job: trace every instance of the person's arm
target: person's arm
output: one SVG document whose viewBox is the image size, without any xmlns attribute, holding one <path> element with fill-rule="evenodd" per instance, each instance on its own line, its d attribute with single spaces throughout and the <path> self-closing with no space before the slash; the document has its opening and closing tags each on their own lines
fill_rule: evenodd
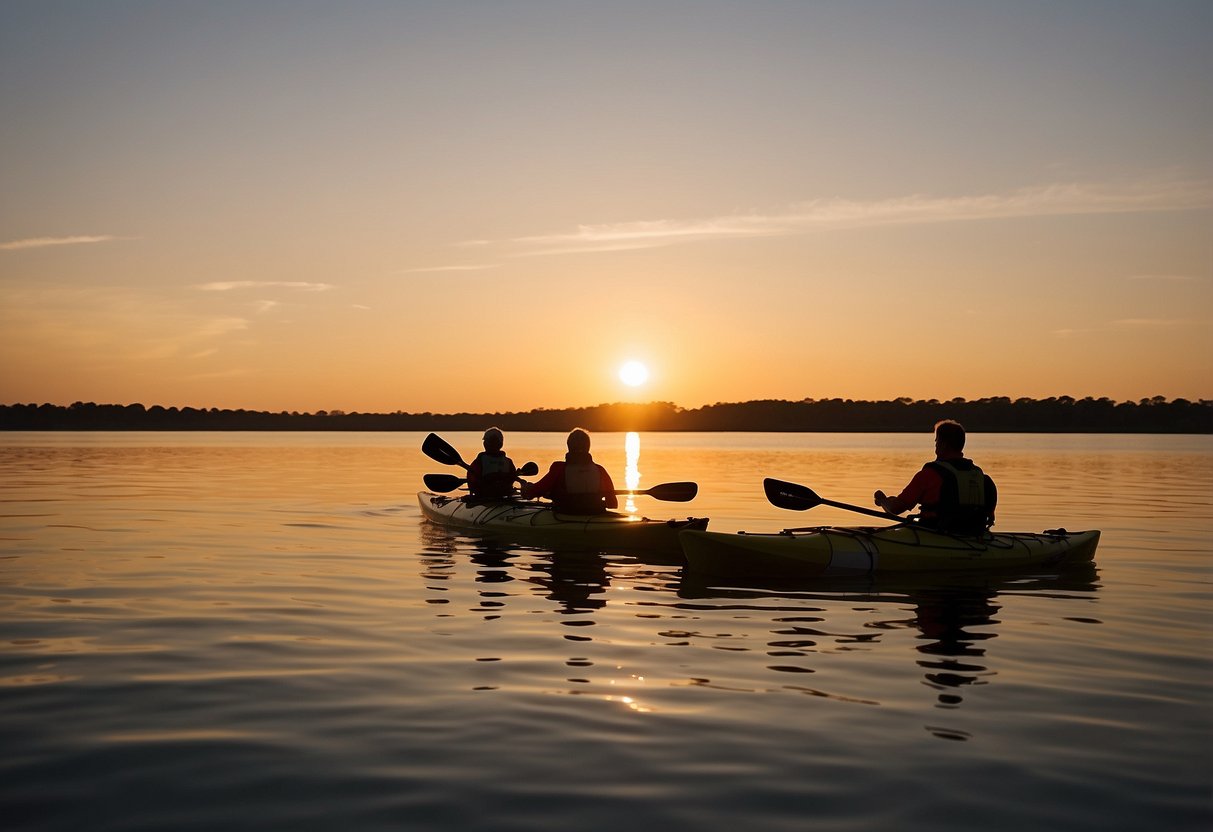
<svg viewBox="0 0 1213 832">
<path fill-rule="evenodd" d="M 924 496 L 938 479 L 940 475 L 928 468 L 924 468 L 917 473 L 898 496 L 889 496 L 879 489 L 874 495 L 874 503 L 885 511 L 892 514 L 900 514 L 921 503 Z"/>
<path fill-rule="evenodd" d="M 899 496 L 888 496 L 881 490 L 877 490 L 874 495 L 874 503 L 885 512 L 892 514 L 899 515 L 916 504 L 913 502 L 908 502 L 904 500 Z"/>
<path fill-rule="evenodd" d="M 482 479 L 481 468 L 481 460 L 478 455 L 469 466 L 467 470 L 467 482 L 469 490 L 473 494 L 477 491 L 481 484 Z"/>
<path fill-rule="evenodd" d="M 988 515 L 988 525 L 991 526 L 995 523 L 995 514 L 998 498 L 996 484 L 987 474 L 984 478 L 986 489 L 987 502 L 986 507 Z"/>
<path fill-rule="evenodd" d="M 528 499 L 539 497 L 549 496 L 555 488 L 560 471 L 558 462 L 554 462 L 545 476 L 537 482 L 524 484 L 522 491 L 523 496 Z"/>
<path fill-rule="evenodd" d="M 618 502 L 617 495 L 614 494 L 614 489 L 613 481 L 606 469 L 599 464 L 600 478 L 600 491 L 603 497 L 605 506 L 610 509 L 618 508 Z"/>
</svg>

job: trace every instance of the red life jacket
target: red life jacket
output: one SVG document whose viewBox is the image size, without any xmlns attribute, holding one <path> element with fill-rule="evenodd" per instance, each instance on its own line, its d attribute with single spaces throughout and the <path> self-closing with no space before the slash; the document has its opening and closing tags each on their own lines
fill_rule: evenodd
<svg viewBox="0 0 1213 832">
<path fill-rule="evenodd" d="M 603 501 L 600 466 L 594 463 L 590 454 L 575 454 L 570 452 L 567 456 L 563 468 L 563 475 L 553 491 L 552 500 L 557 512 L 569 514 L 588 515 L 605 513 L 606 507 Z"/>
<path fill-rule="evenodd" d="M 943 478 L 938 502 L 923 506 L 923 522 L 941 530 L 962 534 L 982 534 L 992 524 L 997 500 L 997 491 L 992 479 L 970 460 L 962 458 L 947 461 L 936 460 L 924 466 L 937 472 Z"/>
</svg>

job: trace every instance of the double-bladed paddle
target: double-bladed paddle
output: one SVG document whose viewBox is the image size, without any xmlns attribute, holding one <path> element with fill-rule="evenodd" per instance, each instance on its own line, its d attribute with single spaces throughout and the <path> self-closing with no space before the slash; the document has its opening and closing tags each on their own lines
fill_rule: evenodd
<svg viewBox="0 0 1213 832">
<path fill-rule="evenodd" d="M 447 474 L 427 474 L 422 478 L 427 489 L 434 492 L 443 493 L 455 490 L 467 482 L 466 478 L 462 478 L 455 475 Z"/>
<path fill-rule="evenodd" d="M 692 500 L 697 494 L 697 484 L 693 482 L 676 482 L 656 485 L 650 488 L 641 490 L 614 490 L 615 495 L 649 496 L 662 501 L 684 502 Z M 428 474 L 423 477 L 426 487 L 435 492 L 443 493 L 451 491 L 466 483 L 466 479 L 447 474 Z M 529 463 L 519 470 L 520 474 L 533 475 L 538 470 L 534 463 Z"/>
<path fill-rule="evenodd" d="M 766 477 L 764 481 L 764 490 L 769 501 L 778 508 L 801 511 L 821 505 L 826 505 L 871 516 L 902 522 L 906 522 L 906 517 L 822 498 L 811 489 L 802 485 Z"/>
<path fill-rule="evenodd" d="M 469 466 L 454 447 L 434 433 L 429 433 L 423 442 L 422 449 L 425 454 L 432 459 L 443 464 L 460 466 L 466 470 Z"/>
<path fill-rule="evenodd" d="M 427 456 L 438 462 L 449 465 L 456 465 L 466 470 L 470 467 L 455 448 L 436 434 L 430 432 L 423 442 L 422 449 Z M 466 478 L 460 478 L 452 475 L 430 474 L 424 477 L 427 486 L 433 490 L 443 492 L 453 490 L 466 482 Z M 540 472 L 535 462 L 527 462 L 517 470 L 517 476 L 533 476 Z"/>
<path fill-rule="evenodd" d="M 615 490 L 614 495 L 650 496 L 661 501 L 684 502 L 692 500 L 697 494 L 698 487 L 696 482 L 673 482 L 669 483 L 659 484 L 643 490 Z"/>
<path fill-rule="evenodd" d="M 454 490 L 467 482 L 468 479 L 449 474 L 426 474 L 423 478 L 426 487 L 432 491 L 443 493 Z M 539 473 L 538 465 L 533 462 L 527 462 L 517 470 L 517 476 L 532 476 Z"/>
</svg>

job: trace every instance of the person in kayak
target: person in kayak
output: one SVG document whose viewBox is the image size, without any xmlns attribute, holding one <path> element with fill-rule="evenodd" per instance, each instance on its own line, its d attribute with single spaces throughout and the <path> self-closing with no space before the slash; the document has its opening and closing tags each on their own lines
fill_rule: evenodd
<svg viewBox="0 0 1213 832">
<path fill-rule="evenodd" d="M 568 434 L 567 443 L 568 451 L 564 461 L 553 462 L 549 470 L 542 479 L 535 483 L 523 485 L 523 497 L 549 497 L 558 513 L 581 515 L 600 514 L 617 507 L 618 503 L 612 479 L 606 469 L 594 462 L 590 453 L 590 436 L 584 429 L 576 428 Z"/>
<path fill-rule="evenodd" d="M 962 534 L 982 534 L 993 524 L 998 494 L 993 480 L 971 461 L 963 456 L 966 435 L 964 427 L 952 420 L 944 420 L 934 425 L 936 460 L 925 464 L 898 496 L 888 496 L 881 489 L 874 493 L 875 504 L 890 514 L 901 514 L 917 505 L 921 505 L 919 523 L 939 530 Z"/>
<path fill-rule="evenodd" d="M 481 500 L 490 500 L 503 499 L 514 494 L 514 483 L 517 477 L 517 470 L 513 462 L 503 451 L 504 438 L 501 429 L 491 426 L 483 435 L 484 450 L 470 464 L 467 471 L 467 484 L 471 497 Z"/>
</svg>

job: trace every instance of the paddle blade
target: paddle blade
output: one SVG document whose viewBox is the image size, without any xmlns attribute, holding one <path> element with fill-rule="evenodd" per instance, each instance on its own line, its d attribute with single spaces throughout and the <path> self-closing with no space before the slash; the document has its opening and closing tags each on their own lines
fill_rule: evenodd
<svg viewBox="0 0 1213 832">
<path fill-rule="evenodd" d="M 519 476 L 533 476 L 539 473 L 538 465 L 534 461 L 529 461 L 516 471 Z"/>
<path fill-rule="evenodd" d="M 812 489 L 795 483 L 787 482 L 767 477 L 764 481 L 764 490 L 769 501 L 777 507 L 790 510 L 801 511 L 809 509 L 821 504 L 822 500 Z"/>
<path fill-rule="evenodd" d="M 466 479 L 461 478 L 450 474 L 426 474 L 423 478 L 424 483 L 429 490 L 440 493 L 444 493 L 452 491 L 466 483 Z"/>
<path fill-rule="evenodd" d="M 425 454 L 432 459 L 443 464 L 460 466 L 464 468 L 468 467 L 464 462 L 457 450 L 435 433 L 429 433 L 423 442 L 422 449 Z"/>
<path fill-rule="evenodd" d="M 677 482 L 660 484 L 639 492 L 663 501 L 686 502 L 694 499 L 697 494 L 698 487 L 696 482 Z"/>
</svg>

